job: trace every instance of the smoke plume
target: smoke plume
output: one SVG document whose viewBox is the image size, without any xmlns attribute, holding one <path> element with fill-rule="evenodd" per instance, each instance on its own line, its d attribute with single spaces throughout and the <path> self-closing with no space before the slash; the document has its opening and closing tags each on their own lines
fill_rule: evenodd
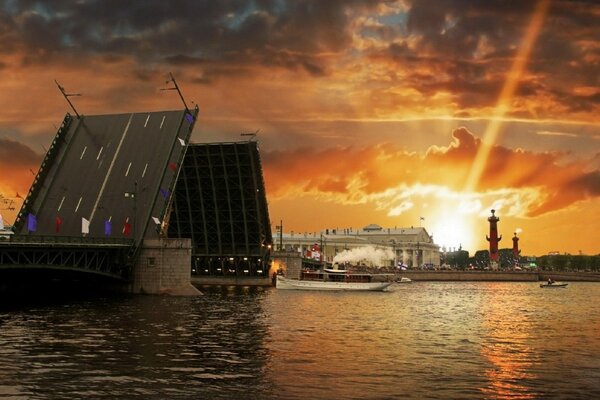
<svg viewBox="0 0 600 400">
<path fill-rule="evenodd" d="M 389 249 L 374 248 L 373 246 L 365 246 L 367 247 L 362 247 L 345 250 L 334 257 L 333 263 L 337 263 L 342 264 L 347 262 L 353 264 L 364 264 L 373 267 L 381 267 L 385 265 L 389 265 L 389 261 L 394 259 L 394 253 Z"/>
</svg>

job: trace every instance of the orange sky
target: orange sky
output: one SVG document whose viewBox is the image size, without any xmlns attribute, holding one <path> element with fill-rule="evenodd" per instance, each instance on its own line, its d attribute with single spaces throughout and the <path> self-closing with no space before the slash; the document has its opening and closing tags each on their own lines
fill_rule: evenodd
<svg viewBox="0 0 600 400">
<path fill-rule="evenodd" d="M 500 218 L 501 248 L 511 246 L 510 237 L 518 230 L 523 254 L 540 255 L 553 251 L 590 254 L 600 254 L 600 243 L 593 223 L 600 215 L 600 4 L 584 1 L 516 2 L 494 1 L 334 1 L 180 2 L 176 9 L 159 0 L 142 2 L 90 1 L 50 6 L 41 1 L 5 2 L 0 5 L 0 207 L 5 222 L 11 223 L 21 204 L 15 193 L 26 194 L 44 153 L 69 107 L 54 84 L 55 78 L 70 92 L 84 95 L 71 98 L 83 115 L 181 108 L 176 93 L 160 91 L 172 71 L 189 103 L 198 103 L 201 115 L 192 137 L 195 142 L 240 140 L 240 132 L 258 131 L 272 224 L 283 220 L 285 231 L 316 232 L 328 228 L 362 227 L 372 222 L 387 227 L 423 225 L 440 245 L 465 248 L 471 252 L 486 248 L 487 217 L 493 207 Z M 472 167 L 482 146 L 487 151 L 480 169 Z M 17 210 L 7 209 L 12 199 Z"/>
</svg>

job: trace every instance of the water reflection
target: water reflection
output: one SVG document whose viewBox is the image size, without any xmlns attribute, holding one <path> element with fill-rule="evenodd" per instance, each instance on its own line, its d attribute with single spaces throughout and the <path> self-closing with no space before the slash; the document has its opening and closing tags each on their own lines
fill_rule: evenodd
<svg viewBox="0 0 600 400">
<path fill-rule="evenodd" d="M 507 398 L 528 399 L 537 398 L 541 394 L 532 389 L 528 383 L 539 377 L 530 368 L 535 364 L 540 364 L 541 358 L 530 345 L 532 332 L 535 328 L 527 306 L 528 298 L 517 295 L 512 296 L 507 292 L 506 284 L 486 283 L 482 304 L 483 316 L 482 326 L 483 342 L 481 349 L 482 355 L 488 360 L 489 366 L 484 373 L 490 384 L 481 388 L 483 394 L 489 398 Z"/>
<path fill-rule="evenodd" d="M 146 398 L 188 398 L 191 393 L 210 398 L 229 398 L 246 393 L 268 393 L 270 383 L 263 380 L 268 358 L 265 346 L 269 334 L 262 308 L 263 290 L 238 289 L 234 290 L 224 289 L 208 292 L 200 298 L 181 298 L 146 296 L 95 299 L 59 307 L 39 307 L 23 310 L 11 315 L 7 323 L 3 323 L 0 344 L 3 354 L 0 363 L 0 393 L 5 396 L 68 398 L 119 398 L 140 396 Z"/>
<path fill-rule="evenodd" d="M 98 297 L 27 306 L 0 312 L 0 398 L 111 398 L 178 399 L 199 398 L 222 399 L 347 399 L 446 398 L 474 399 L 487 398 L 600 398 L 600 336 L 596 333 L 600 322 L 600 284 L 574 284 L 561 293 L 544 291 L 532 283 L 429 283 L 400 284 L 387 293 L 341 293 L 280 291 L 270 288 L 205 287 L 204 296 L 193 298 L 146 296 Z"/>
</svg>

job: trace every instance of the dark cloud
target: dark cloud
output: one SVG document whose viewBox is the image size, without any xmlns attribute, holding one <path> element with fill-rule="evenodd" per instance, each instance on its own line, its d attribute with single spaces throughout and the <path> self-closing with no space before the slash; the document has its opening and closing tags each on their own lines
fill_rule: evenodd
<svg viewBox="0 0 600 400">
<path fill-rule="evenodd" d="M 7 191 L 3 194 L 7 197 L 12 197 L 15 193 L 20 192 L 23 196 L 30 186 L 34 178 L 34 174 L 38 169 L 42 159 L 42 155 L 36 153 L 29 147 L 19 142 L 5 138 L 0 138 L 0 190 Z"/>
<path fill-rule="evenodd" d="M 19 142 L 5 138 L 0 138 L 0 165 L 17 167 L 20 166 L 38 166 L 41 161 L 42 157 L 41 155 L 36 153 L 29 147 Z"/>
<path fill-rule="evenodd" d="M 538 1 L 409 0 L 405 1 L 281 0 L 230 1 L 184 0 L 173 2 L 154 0 L 124 2 L 120 0 L 95 0 L 76 2 L 64 0 L 48 1 L 21 0 L 0 2 L 0 55 L 18 54 L 24 64 L 66 63 L 87 66 L 94 60 L 113 62 L 130 56 L 143 65 L 186 68 L 193 83 L 210 84 L 221 77 L 253 75 L 259 69 L 279 68 L 312 77 L 333 75 L 345 60 L 366 57 L 365 63 L 375 59 L 402 67 L 403 74 L 390 71 L 388 80 L 373 83 L 414 89 L 425 98 L 444 92 L 451 94 L 455 115 L 470 115 L 473 108 L 493 107 L 531 20 Z M 519 83 L 513 116 L 534 118 L 550 114 L 574 112 L 592 113 L 600 107 L 597 97 L 589 88 L 598 88 L 600 65 L 600 4 L 594 1 L 557 0 L 551 2 L 540 33 L 527 64 L 526 73 Z M 354 34 L 379 43 L 372 48 L 355 49 Z M 377 6 L 404 4 L 395 16 L 381 15 Z M 148 73 L 137 73 L 136 78 L 143 81 L 149 78 Z M 523 103 L 529 99 L 550 104 L 532 105 Z M 585 87 L 585 96 L 576 91 Z"/>
<path fill-rule="evenodd" d="M 229 1 L 225 2 L 188 0 L 174 3 L 157 0 L 130 2 L 108 0 L 79 2 L 61 1 L 52 2 L 22 1 L 3 4 L 0 17 L 11 29 L 0 30 L 0 37 L 6 42 L 19 43 L 28 50 L 28 62 L 42 62 L 60 53 L 132 55 L 144 61 L 195 62 L 202 60 L 211 60 L 207 67 L 216 68 L 225 64 L 251 65 L 255 64 L 303 70 L 312 75 L 322 75 L 327 67 L 318 54 L 343 51 L 351 42 L 351 35 L 348 29 L 350 21 L 346 8 L 368 8 L 372 2 L 316 1 Z M 4 53 L 12 49 L 1 47 Z"/>
<path fill-rule="evenodd" d="M 430 95 L 439 91 L 448 91 L 454 94 L 458 107 L 465 108 L 476 106 L 493 106 L 531 20 L 537 1 L 510 2 L 499 0 L 476 2 L 464 0 L 409 1 L 406 26 L 414 44 L 410 46 L 394 42 L 388 45 L 387 54 L 379 51 L 372 55 L 378 58 L 387 58 L 406 67 L 408 74 L 404 81 L 425 95 Z M 546 95 L 545 99 L 559 103 L 571 111 L 590 111 L 590 103 L 597 107 L 593 99 L 575 99 L 574 87 L 597 87 L 600 80 L 600 25 L 598 21 L 600 6 L 596 1 L 552 1 L 539 37 L 534 46 L 527 64 L 527 73 L 533 74 L 534 81 L 521 80 L 517 95 L 523 99 Z M 424 68 L 435 71 L 434 79 L 424 79 L 421 72 Z M 532 117 L 529 110 L 514 110 L 522 116 Z"/>
</svg>

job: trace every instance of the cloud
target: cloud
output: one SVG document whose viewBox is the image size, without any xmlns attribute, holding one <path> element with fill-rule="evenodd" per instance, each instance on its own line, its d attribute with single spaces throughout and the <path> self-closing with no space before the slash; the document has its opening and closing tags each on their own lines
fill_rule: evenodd
<svg viewBox="0 0 600 400">
<path fill-rule="evenodd" d="M 33 151 L 31 148 L 19 142 L 10 139 L 0 138 L 0 164 L 4 167 L 12 166 L 13 167 L 23 167 L 38 166 L 41 160 L 41 156 Z"/>
<path fill-rule="evenodd" d="M 212 2 L 185 0 L 174 6 L 158 0 L 140 2 L 96 1 L 81 2 L 51 2 L 31 1 L 5 2 L 0 5 L 0 69 L 61 66 L 66 71 L 79 71 L 104 65 L 99 73 L 123 75 L 110 85 L 123 99 L 129 79 L 145 82 L 174 69 L 191 82 L 218 90 L 216 83 L 223 79 L 231 85 L 251 82 L 247 94 L 260 92 L 272 78 L 288 86 L 304 82 L 315 85 L 313 98 L 298 98 L 294 108 L 295 115 L 314 117 L 335 113 L 335 108 L 322 110 L 320 98 L 351 106 L 343 109 L 345 118 L 393 118 L 402 115 L 486 116 L 490 114 L 530 20 L 535 2 L 459 1 L 301 1 Z M 513 118 L 557 118 L 594 120 L 600 108 L 599 68 L 600 50 L 595 21 L 600 10 L 600 4 L 583 1 L 554 1 L 551 7 L 509 112 Z M 112 63 L 122 64 L 124 69 L 127 62 L 132 64 L 127 73 L 106 67 Z M 307 110 L 298 104 L 310 101 L 316 108 Z"/>
<path fill-rule="evenodd" d="M 399 215 L 412 208 L 414 204 L 421 204 L 429 199 L 438 199 L 441 203 L 451 201 L 462 214 L 485 212 L 490 208 L 501 209 L 507 215 L 532 217 L 565 208 L 579 201 L 600 196 L 600 170 L 590 168 L 591 164 L 580 160 L 564 163 L 563 154 L 556 152 L 535 152 L 498 146 L 493 147 L 479 186 L 474 193 L 462 193 L 462 186 L 480 145 L 480 140 L 463 127 L 453 130 L 451 143 L 447 147 L 431 146 L 423 155 L 405 151 L 389 144 L 359 148 L 342 147 L 319 150 L 305 148 L 292 151 L 263 152 L 264 171 L 270 196 L 280 198 L 304 193 L 342 204 L 373 203 L 378 209 L 387 210 L 388 215 Z"/>
<path fill-rule="evenodd" d="M 32 172 L 37 172 L 42 159 L 41 155 L 36 153 L 29 147 L 19 142 L 10 139 L 0 138 L 0 191 L 6 198 L 13 198 L 18 191 L 23 197 L 29 189 L 30 185 L 34 178 Z"/>
<path fill-rule="evenodd" d="M 311 75 L 323 75 L 325 66 L 321 54 L 341 51 L 349 45 L 352 36 L 348 30 L 350 20 L 347 9 L 368 9 L 373 7 L 370 2 L 316 1 L 293 2 L 247 1 L 221 2 L 179 1 L 176 6 L 157 0 L 138 2 L 124 2 L 110 0 L 82 2 L 46 2 L 26 1 L 4 4 L 1 15 L 7 29 L 0 31 L 4 43 L 14 43 L 0 48 L 4 53 L 26 49 L 25 62 L 30 63 L 42 63 L 59 58 L 60 54 L 73 53 L 83 57 L 98 54 L 121 56 L 132 56 L 143 62 L 191 63 L 209 70 L 211 74 L 223 67 L 262 65 L 302 70 Z"/>
<path fill-rule="evenodd" d="M 365 21 L 363 31 L 370 39 L 364 42 L 364 52 L 371 60 L 369 67 L 387 69 L 394 86 L 414 89 L 413 97 L 430 101 L 441 94 L 450 95 L 445 104 L 451 104 L 450 110 L 453 116 L 470 116 L 488 114 L 495 105 L 501 88 L 530 22 L 535 2 L 514 2 L 510 4 L 500 1 L 473 2 L 469 1 L 407 1 L 408 7 L 398 7 L 395 17 L 406 22 L 391 38 L 388 30 L 372 30 Z M 584 1 L 553 1 L 549 13 L 543 22 L 542 32 L 534 47 L 525 73 L 520 79 L 517 95 L 511 105 L 509 115 L 522 118 L 555 118 L 560 114 L 574 119 L 574 114 L 594 120 L 591 112 L 598 109 L 600 47 L 598 43 L 597 29 L 591 28 L 600 11 L 600 5 Z M 381 17 L 376 21 L 382 21 L 390 15 Z"/>
<path fill-rule="evenodd" d="M 571 137 L 578 137 L 579 135 L 573 133 L 563 132 L 551 131 L 545 130 L 541 130 L 536 132 L 537 135 L 546 136 L 552 136 Z"/>
</svg>

